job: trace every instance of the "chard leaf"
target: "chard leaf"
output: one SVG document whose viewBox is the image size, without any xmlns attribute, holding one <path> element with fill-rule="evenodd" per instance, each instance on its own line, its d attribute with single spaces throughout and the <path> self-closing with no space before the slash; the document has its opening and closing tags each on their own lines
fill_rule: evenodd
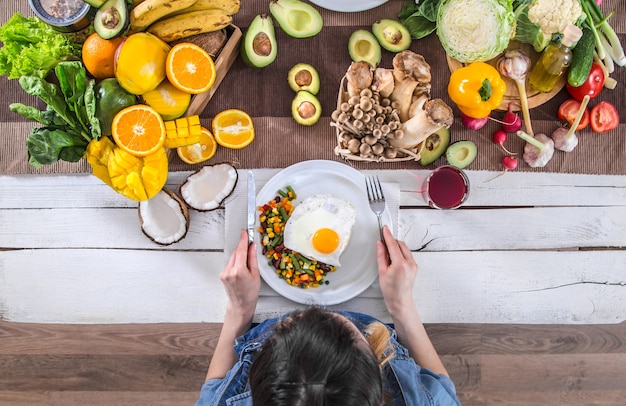
<svg viewBox="0 0 626 406">
<path fill-rule="evenodd" d="M 100 138 L 102 134 L 100 120 L 96 116 L 96 103 L 95 86 L 95 82 L 96 81 L 92 80 L 87 83 L 87 85 L 84 97 L 84 104 L 88 120 L 90 127 L 91 137 L 96 140 Z"/>
<path fill-rule="evenodd" d="M 59 81 L 60 88 L 65 98 L 68 107 L 74 113 L 77 122 L 85 132 L 89 132 L 89 119 L 85 107 L 84 96 L 87 85 L 86 71 L 80 62 L 62 62 L 57 65 L 55 69 L 55 73 Z"/>
<path fill-rule="evenodd" d="M 424 1 L 420 2 L 419 8 L 419 12 L 421 16 L 430 21 L 434 23 L 436 22 L 437 16 L 438 11 L 441 0 L 432 0 L 428 1 Z"/>
<path fill-rule="evenodd" d="M 13 103 L 9 105 L 10 111 L 16 113 L 29 120 L 35 121 L 43 124 L 47 124 L 40 110 L 34 107 L 22 104 L 23 103 Z"/>
<path fill-rule="evenodd" d="M 416 39 L 420 39 L 425 37 L 435 31 L 436 27 L 436 23 L 435 23 L 420 15 L 416 13 L 408 18 L 403 22 L 406 27 L 411 34 L 412 38 Z"/>
<path fill-rule="evenodd" d="M 46 128 L 34 128 L 26 141 L 29 157 L 29 163 L 37 168 L 57 162 L 60 159 L 72 162 L 80 160 L 86 150 L 87 145 L 87 141 L 80 136 L 73 135 L 65 132 L 59 129 L 53 130 Z"/>
<path fill-rule="evenodd" d="M 415 1 L 411 0 L 406 0 L 403 4 L 400 13 L 399 12 L 398 17 L 400 20 L 404 20 L 414 13 L 418 12 L 419 6 Z"/>
</svg>

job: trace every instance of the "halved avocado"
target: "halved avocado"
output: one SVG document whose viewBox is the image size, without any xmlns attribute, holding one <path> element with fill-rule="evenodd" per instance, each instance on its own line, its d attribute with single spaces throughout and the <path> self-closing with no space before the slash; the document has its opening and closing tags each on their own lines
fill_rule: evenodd
<svg viewBox="0 0 626 406">
<path fill-rule="evenodd" d="M 306 91 L 298 91 L 292 102 L 292 115 L 296 122 L 302 125 L 310 126 L 316 123 L 320 118 L 322 110 L 321 104 L 316 96 Z"/>
<path fill-rule="evenodd" d="M 314 7 L 309 4 L 299 0 L 271 0 L 269 6 L 270 12 L 284 32 L 290 36 L 296 38 L 305 38 L 317 35 L 321 30 L 323 26 L 323 19 L 320 13 Z"/>
<path fill-rule="evenodd" d="M 424 147 L 420 154 L 420 164 L 424 166 L 428 165 L 432 163 L 445 153 L 450 143 L 450 130 L 443 126 L 442 128 L 429 136 L 424 142 Z"/>
<path fill-rule="evenodd" d="M 129 8 L 126 0 L 107 0 L 97 11 L 93 23 L 95 30 L 102 39 L 111 39 L 125 34 L 129 26 Z"/>
<path fill-rule="evenodd" d="M 303 63 L 298 63 L 292 67 L 288 73 L 288 82 L 292 90 L 296 92 L 303 90 L 315 95 L 319 92 L 320 86 L 320 80 L 319 75 L 315 68 L 309 64 Z"/>
<path fill-rule="evenodd" d="M 266 14 L 260 14 L 255 17 L 248 28 L 241 43 L 240 53 L 244 62 L 249 66 L 255 68 L 262 68 L 274 62 L 277 56 L 277 46 L 275 32 L 272 18 Z"/>
<path fill-rule="evenodd" d="M 449 164 L 458 168 L 462 169 L 470 165 L 474 160 L 477 154 L 477 148 L 475 144 L 471 141 L 457 141 L 449 146 L 446 152 L 446 157 Z"/>
<path fill-rule="evenodd" d="M 400 52 L 409 48 L 412 40 L 411 35 L 407 28 L 400 22 L 391 19 L 382 19 L 375 22 L 372 27 L 372 32 L 382 47 L 391 52 Z"/>
<path fill-rule="evenodd" d="M 381 60 L 381 47 L 376 37 L 371 32 L 361 29 L 353 32 L 350 37 L 348 43 L 348 50 L 351 58 L 354 62 L 365 61 L 369 63 L 375 68 L 377 67 Z"/>
</svg>

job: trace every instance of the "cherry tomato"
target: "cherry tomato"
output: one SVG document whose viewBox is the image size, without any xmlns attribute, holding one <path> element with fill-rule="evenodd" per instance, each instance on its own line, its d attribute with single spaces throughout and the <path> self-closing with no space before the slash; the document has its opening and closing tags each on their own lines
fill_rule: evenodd
<svg viewBox="0 0 626 406">
<path fill-rule="evenodd" d="M 568 83 L 566 83 L 566 88 L 569 94 L 575 99 L 581 101 L 585 95 L 589 95 L 591 100 L 592 99 L 599 95 L 603 88 L 605 79 L 603 70 L 599 63 L 593 61 L 591 70 L 585 82 L 581 86 L 575 87 L 572 86 Z"/>
<path fill-rule="evenodd" d="M 619 114 L 615 106 L 609 102 L 605 101 L 601 101 L 591 109 L 590 116 L 590 122 L 592 130 L 599 133 L 611 131 L 619 125 Z"/>
<path fill-rule="evenodd" d="M 561 104 L 558 110 L 558 116 L 559 120 L 566 122 L 571 126 L 575 119 L 581 106 L 581 102 L 574 99 L 568 99 Z M 589 125 L 589 111 L 586 107 L 580 122 L 575 130 L 581 130 Z"/>
</svg>

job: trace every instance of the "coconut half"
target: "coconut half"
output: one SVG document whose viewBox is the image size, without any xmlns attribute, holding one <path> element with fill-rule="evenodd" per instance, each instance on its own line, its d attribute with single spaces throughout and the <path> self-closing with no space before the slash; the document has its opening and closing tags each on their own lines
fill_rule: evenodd
<svg viewBox="0 0 626 406">
<path fill-rule="evenodd" d="M 143 233 L 154 242 L 161 245 L 169 245 L 177 242 L 183 239 L 186 235 L 189 228 L 190 221 L 188 209 L 183 200 L 174 192 L 164 187 L 159 193 L 150 199 L 140 202 L 138 208 L 139 216 Z"/>
<path fill-rule="evenodd" d="M 228 197 L 234 190 L 237 182 L 238 176 L 237 170 L 231 165 L 226 163 L 205 166 L 188 177 L 184 183 L 180 186 L 180 193 L 185 202 L 191 207 L 200 211 L 206 211 L 213 210 L 219 207 L 226 197 Z"/>
</svg>

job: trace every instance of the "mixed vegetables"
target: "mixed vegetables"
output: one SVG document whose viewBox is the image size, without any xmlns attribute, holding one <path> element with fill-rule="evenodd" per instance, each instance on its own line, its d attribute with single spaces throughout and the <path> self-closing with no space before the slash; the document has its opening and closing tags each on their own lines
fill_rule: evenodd
<svg viewBox="0 0 626 406">
<path fill-rule="evenodd" d="M 260 225 L 258 230 L 261 235 L 262 252 L 268 260 L 268 265 L 274 268 L 278 277 L 285 280 L 289 285 L 305 289 L 318 287 L 323 284 L 330 284 L 325 278 L 328 273 L 336 271 L 336 267 L 307 258 L 295 251 L 286 248 L 283 243 L 283 237 L 285 226 L 294 208 L 293 201 L 298 197 L 292 186 L 287 186 L 285 190 L 279 189 L 276 197 L 262 206 L 258 206 Z"/>
</svg>

